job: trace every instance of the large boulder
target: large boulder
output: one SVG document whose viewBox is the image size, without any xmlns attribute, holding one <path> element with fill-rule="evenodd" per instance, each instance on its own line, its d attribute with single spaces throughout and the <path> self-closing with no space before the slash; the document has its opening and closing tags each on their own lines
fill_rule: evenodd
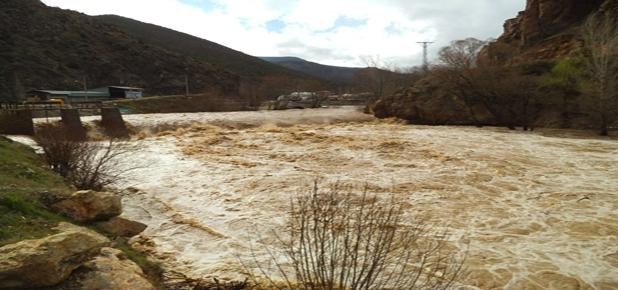
<svg viewBox="0 0 618 290">
<path fill-rule="evenodd" d="M 114 217 L 107 221 L 97 222 L 96 225 L 98 228 L 111 235 L 117 237 L 132 237 L 137 235 L 144 231 L 148 227 L 144 224 L 139 222 L 133 221 L 119 217 Z"/>
<path fill-rule="evenodd" d="M 127 258 L 122 251 L 111 248 L 102 248 L 99 255 L 87 262 L 68 280 L 57 288 L 59 290 L 69 289 L 74 290 L 78 289 L 85 290 L 153 290 L 157 289 L 146 279 L 141 268 L 132 261 Z"/>
<path fill-rule="evenodd" d="M 93 231 L 67 223 L 60 223 L 56 229 L 58 233 L 41 239 L 31 240 L 26 240 L 13 244 L 6 245 L 0 248 L 0 289 L 13 289 L 42 287 L 55 285 L 65 280 L 75 269 L 98 253 L 101 248 L 109 244 L 109 239 Z"/>
<path fill-rule="evenodd" d="M 121 196 L 107 192 L 99 192 L 87 190 L 85 191 L 78 191 L 62 198 L 51 205 L 52 209 L 73 219 L 80 222 L 86 222 L 106 220 L 119 215 L 122 213 Z"/>
</svg>

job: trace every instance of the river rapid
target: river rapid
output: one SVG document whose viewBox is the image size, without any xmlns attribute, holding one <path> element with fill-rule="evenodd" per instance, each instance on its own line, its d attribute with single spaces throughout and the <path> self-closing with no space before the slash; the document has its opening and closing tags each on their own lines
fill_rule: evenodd
<svg viewBox="0 0 618 290">
<path fill-rule="evenodd" d="M 394 120 L 376 120 L 352 108 L 255 112 L 142 115 L 125 117 L 141 133 L 134 142 L 140 149 L 124 161 L 127 167 L 139 166 L 115 186 L 124 192 L 124 216 L 147 224 L 148 228 L 140 237 L 133 239 L 134 245 L 151 253 L 171 269 L 194 278 L 242 279 L 244 270 L 239 261 L 248 255 L 267 260 L 259 245 L 272 244 L 274 232 L 283 230 L 291 197 L 317 180 L 323 186 L 339 182 L 366 186 L 372 194 L 397 196 L 411 215 L 451 229 L 450 244 L 455 251 L 467 252 L 466 266 L 469 273 L 461 283 L 462 289 L 618 289 L 618 140 L 603 139 L 577 131 L 545 130 L 537 132 L 510 131 L 502 128 L 486 128 L 408 125 Z"/>
</svg>

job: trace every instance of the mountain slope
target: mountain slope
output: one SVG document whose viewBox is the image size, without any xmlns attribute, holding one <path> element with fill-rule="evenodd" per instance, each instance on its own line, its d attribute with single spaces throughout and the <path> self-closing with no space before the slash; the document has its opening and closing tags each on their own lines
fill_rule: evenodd
<svg viewBox="0 0 618 290">
<path fill-rule="evenodd" d="M 260 57 L 264 60 L 281 66 L 317 77 L 342 82 L 348 82 L 352 80 L 355 74 L 362 70 L 361 68 L 330 66 L 312 62 L 296 57 Z"/>
<path fill-rule="evenodd" d="M 308 76 L 270 63 L 257 58 L 207 40 L 170 29 L 152 24 L 144 23 L 136 20 L 114 15 L 104 15 L 94 17 L 103 22 L 114 25 L 123 31 L 147 43 L 158 46 L 177 53 L 188 55 L 196 59 L 202 60 L 224 68 L 245 77 L 259 77 L 269 75 L 287 75 L 302 79 L 311 78 Z"/>
<path fill-rule="evenodd" d="M 144 87 L 147 94 L 176 94 L 184 91 L 185 75 L 189 76 L 192 92 L 216 92 L 227 95 L 237 95 L 239 88 L 239 76 L 198 59 L 172 52 L 146 43 L 112 26 L 80 13 L 49 7 L 37 0 L 3 0 L 0 4 L 0 100 L 16 100 L 23 97 L 26 90 L 36 88 L 63 89 L 81 89 L 82 79 L 86 79 L 89 87 L 109 85 L 126 85 Z"/>
</svg>

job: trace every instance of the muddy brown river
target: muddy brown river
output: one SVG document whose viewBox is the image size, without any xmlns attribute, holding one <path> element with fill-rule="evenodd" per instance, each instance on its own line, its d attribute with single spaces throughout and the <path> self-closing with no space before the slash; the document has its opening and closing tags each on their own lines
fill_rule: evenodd
<svg viewBox="0 0 618 290">
<path fill-rule="evenodd" d="M 291 196 L 318 179 L 323 186 L 336 182 L 365 185 L 376 195 L 397 195 L 410 213 L 451 229 L 450 243 L 455 251 L 467 251 L 466 265 L 470 273 L 461 283 L 461 289 L 618 289 L 618 141 L 575 131 L 546 130 L 534 133 L 493 128 L 406 125 L 393 120 L 376 120 L 351 108 L 272 112 L 137 115 L 126 118 L 137 128 L 144 131 L 137 143 L 142 149 L 127 160 L 127 166 L 142 165 L 117 186 L 124 190 L 125 216 L 146 223 L 149 227 L 140 238 L 134 239 L 135 245 L 151 252 L 169 268 L 195 278 L 218 277 L 224 279 L 241 279 L 243 270 L 238 259 L 272 240 L 271 232 L 282 229 Z"/>
</svg>

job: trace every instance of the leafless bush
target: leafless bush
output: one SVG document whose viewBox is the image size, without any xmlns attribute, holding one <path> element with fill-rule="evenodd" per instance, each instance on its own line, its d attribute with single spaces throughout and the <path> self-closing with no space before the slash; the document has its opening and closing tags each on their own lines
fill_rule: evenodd
<svg viewBox="0 0 618 290">
<path fill-rule="evenodd" d="M 404 218 L 402 206 L 396 199 L 382 200 L 363 191 L 357 194 L 350 190 L 342 191 L 337 185 L 326 192 L 320 192 L 316 184 L 311 192 L 300 195 L 292 200 L 286 238 L 279 238 L 283 250 L 275 250 L 267 248 L 273 267 L 268 267 L 254 258 L 253 268 L 259 269 L 259 275 L 252 274 L 252 278 L 255 283 L 269 289 L 450 289 L 462 274 L 463 259 L 458 259 L 455 254 L 447 249 L 448 234 L 436 231 L 426 224 L 415 220 L 409 221 Z M 250 268 L 243 262 L 246 268 Z"/>
<path fill-rule="evenodd" d="M 35 136 L 35 141 L 42 147 L 44 154 L 46 160 L 52 169 L 70 181 L 73 185 L 79 189 L 101 190 L 105 187 L 120 180 L 130 169 L 120 169 L 120 162 L 123 156 L 133 151 L 133 147 L 123 142 L 118 142 L 113 139 L 105 142 L 92 142 L 73 137 L 69 131 L 63 126 L 49 125 L 39 127 Z"/>
<path fill-rule="evenodd" d="M 609 133 L 609 127 L 613 122 L 618 121 L 618 28 L 618 15 L 610 9 L 608 10 L 595 13 L 588 18 L 582 27 L 582 36 L 584 41 L 583 58 L 586 65 L 590 81 L 589 89 L 590 93 L 591 109 L 599 119 L 600 134 L 606 137 Z"/>
</svg>

